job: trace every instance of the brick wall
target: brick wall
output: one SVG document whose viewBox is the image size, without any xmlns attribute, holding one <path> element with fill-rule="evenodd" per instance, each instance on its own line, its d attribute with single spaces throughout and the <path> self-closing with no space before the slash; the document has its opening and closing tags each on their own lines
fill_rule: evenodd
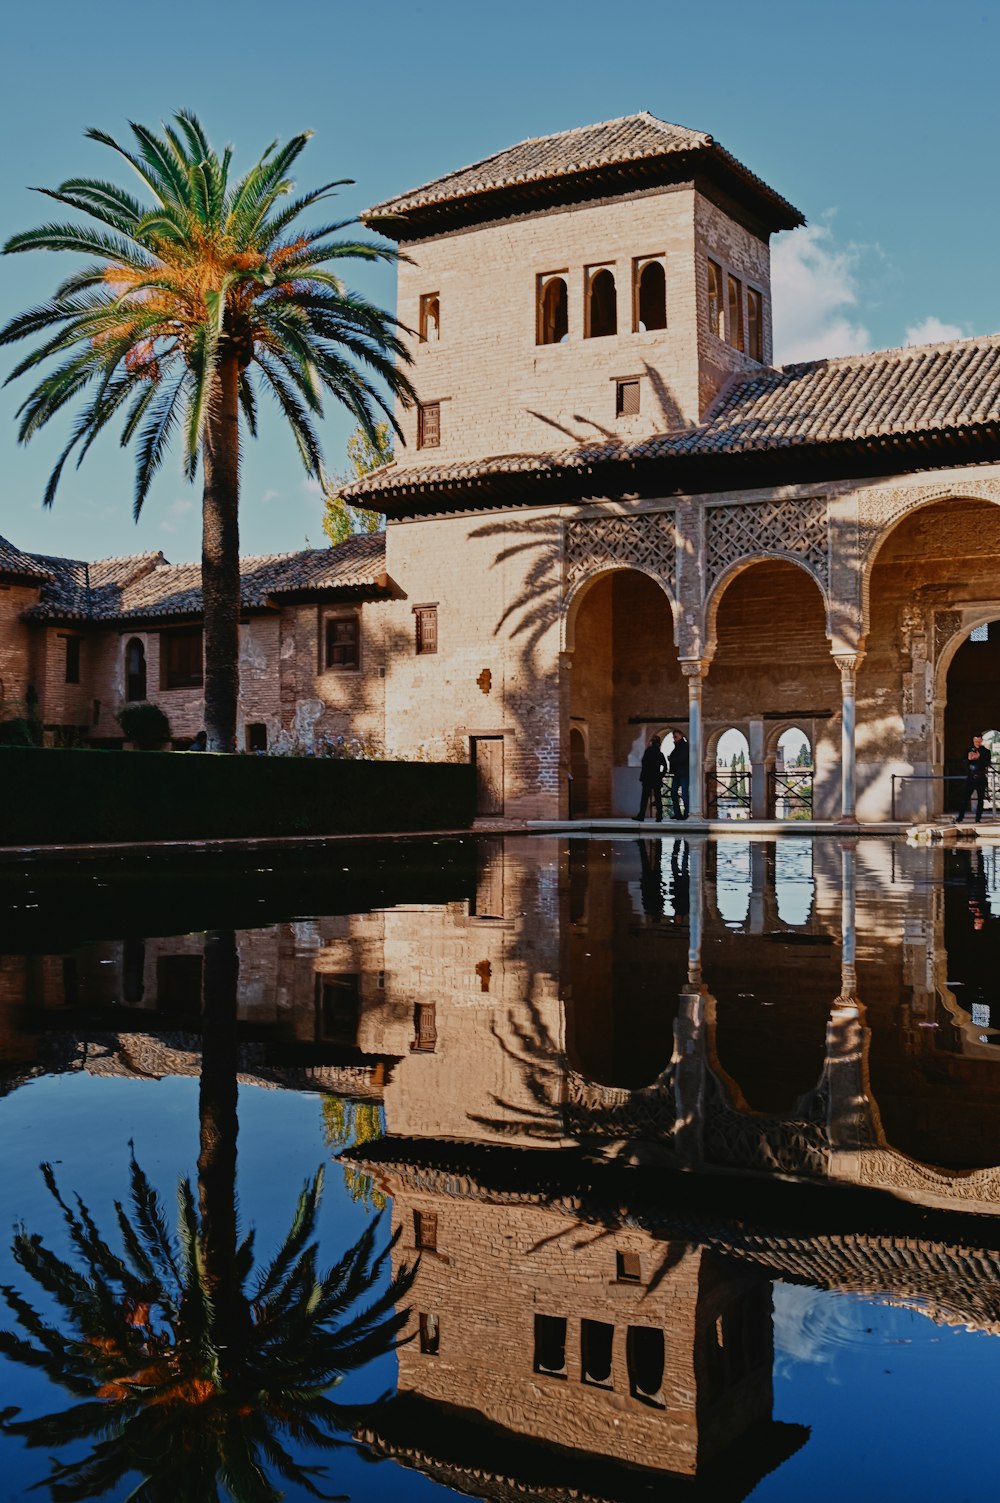
<svg viewBox="0 0 1000 1503">
<path fill-rule="evenodd" d="M 418 329 L 421 295 L 441 294 L 440 341 L 415 344 L 414 383 L 423 402 L 441 401 L 441 446 L 418 452 L 416 413 L 400 413 L 407 441 L 405 463 L 473 458 L 502 453 L 557 449 L 610 432 L 626 437 L 674 428 L 699 419 L 730 372 L 749 363 L 708 332 L 705 254 L 710 253 L 762 290 L 768 309 L 764 328 L 770 331 L 769 249 L 688 186 L 564 208 L 442 235 L 406 246 L 412 262 L 399 265 L 398 313 L 404 325 Z M 667 329 L 633 333 L 633 261 L 662 256 L 667 280 Z M 617 293 L 618 334 L 584 338 L 585 271 L 596 266 L 613 266 Z M 540 275 L 561 272 L 567 281 L 569 337 L 565 343 L 540 346 L 536 341 L 536 287 Z M 615 380 L 626 376 L 641 378 L 641 412 L 635 417 L 616 417 Z"/>
</svg>

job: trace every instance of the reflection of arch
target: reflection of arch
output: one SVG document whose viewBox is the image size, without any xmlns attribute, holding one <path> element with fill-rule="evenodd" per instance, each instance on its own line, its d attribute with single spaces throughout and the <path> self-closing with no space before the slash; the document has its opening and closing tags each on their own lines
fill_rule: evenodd
<svg viewBox="0 0 1000 1503">
<path fill-rule="evenodd" d="M 128 642 L 125 649 L 125 662 L 126 700 L 130 702 L 145 701 L 147 693 L 147 684 L 146 665 L 144 644 L 139 638 L 133 637 Z"/>
<path fill-rule="evenodd" d="M 585 333 L 588 338 L 611 336 L 617 333 L 617 298 L 614 274 L 608 267 L 598 268 L 590 277 L 587 292 L 586 321 Z"/>
<path fill-rule="evenodd" d="M 585 731 L 577 726 L 570 728 L 570 775 L 572 780 L 570 791 L 570 818 L 581 818 L 589 812 L 589 767 Z"/>
<path fill-rule="evenodd" d="M 537 344 L 559 344 L 568 338 L 568 298 L 567 283 L 562 276 L 555 275 L 542 279 L 539 291 Z"/>
<path fill-rule="evenodd" d="M 826 636 L 831 637 L 830 615 L 831 611 L 830 599 L 825 586 L 813 568 L 802 559 L 792 554 L 780 552 L 762 552 L 746 556 L 732 564 L 715 580 L 707 597 L 705 608 L 705 631 L 706 655 L 711 656 L 715 649 L 717 638 L 717 621 L 720 604 L 730 585 L 741 575 L 751 568 L 763 564 L 789 563 L 802 571 L 814 584 L 820 596 L 824 612 Z"/>
</svg>

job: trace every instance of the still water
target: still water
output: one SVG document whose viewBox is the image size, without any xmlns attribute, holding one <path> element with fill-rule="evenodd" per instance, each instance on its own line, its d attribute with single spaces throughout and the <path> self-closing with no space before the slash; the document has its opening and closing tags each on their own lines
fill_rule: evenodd
<svg viewBox="0 0 1000 1503">
<path fill-rule="evenodd" d="M 363 844 L 237 866 L 208 856 L 0 872 L 0 1279 L 1 1496 L 162 1500 L 377 1499 L 711 1500 L 978 1499 L 994 1496 L 993 1398 L 1000 1382 L 1000 869 L 994 849 L 945 850 L 878 841 L 495 838 Z"/>
</svg>

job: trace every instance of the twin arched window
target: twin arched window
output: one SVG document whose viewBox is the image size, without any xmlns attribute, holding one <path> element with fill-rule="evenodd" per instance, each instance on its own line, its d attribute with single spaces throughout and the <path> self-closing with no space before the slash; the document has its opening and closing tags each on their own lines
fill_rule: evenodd
<svg viewBox="0 0 1000 1503">
<path fill-rule="evenodd" d="M 666 329 L 667 322 L 665 265 L 662 257 L 634 258 L 632 265 L 632 326 L 634 333 Z M 584 338 L 597 338 L 615 335 L 618 331 L 618 302 L 615 270 L 610 264 L 585 268 Z M 539 345 L 565 343 L 569 336 L 567 272 L 544 273 L 538 278 L 536 310 L 537 318 L 536 341 Z"/>
</svg>

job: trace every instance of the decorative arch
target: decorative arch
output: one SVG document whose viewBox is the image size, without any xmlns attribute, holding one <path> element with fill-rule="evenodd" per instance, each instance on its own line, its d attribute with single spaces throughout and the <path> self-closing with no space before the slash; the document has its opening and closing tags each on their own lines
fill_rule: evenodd
<svg viewBox="0 0 1000 1503">
<path fill-rule="evenodd" d="M 578 581 L 566 596 L 562 609 L 560 639 L 560 651 L 570 651 L 574 649 L 575 622 L 581 605 L 593 586 L 603 579 L 615 574 L 633 572 L 646 575 L 659 587 L 666 599 L 673 626 L 673 646 L 677 645 L 680 610 L 679 603 L 658 574 L 652 569 L 634 565 L 623 564 L 604 567 Z"/>
<path fill-rule="evenodd" d="M 1000 506 L 1000 481 L 984 480 L 976 486 L 957 492 L 953 486 L 931 485 L 906 490 L 901 493 L 889 491 L 868 498 L 858 522 L 858 557 L 861 564 L 860 606 L 862 623 L 866 631 L 870 620 L 870 586 L 873 569 L 886 543 L 899 525 L 918 512 L 943 501 L 959 503 L 978 501 Z"/>
<path fill-rule="evenodd" d="M 581 600 L 591 585 L 608 573 L 629 569 L 648 574 L 665 593 L 670 605 L 676 643 L 680 612 L 677 598 L 675 516 L 672 510 L 627 515 L 615 513 L 575 519 L 566 524 L 564 534 L 564 596 L 561 609 L 560 642 L 562 650 L 572 650 L 575 618 Z"/>
<path fill-rule="evenodd" d="M 738 576 L 757 564 L 786 562 L 795 566 L 808 576 L 819 592 L 824 612 L 826 637 L 832 640 L 832 608 L 828 589 L 813 567 L 801 557 L 787 552 L 759 551 L 741 558 L 733 563 L 713 581 L 706 599 L 704 629 L 705 656 L 711 658 L 714 654 L 717 643 L 717 620 L 719 605 L 728 588 Z"/>
</svg>

